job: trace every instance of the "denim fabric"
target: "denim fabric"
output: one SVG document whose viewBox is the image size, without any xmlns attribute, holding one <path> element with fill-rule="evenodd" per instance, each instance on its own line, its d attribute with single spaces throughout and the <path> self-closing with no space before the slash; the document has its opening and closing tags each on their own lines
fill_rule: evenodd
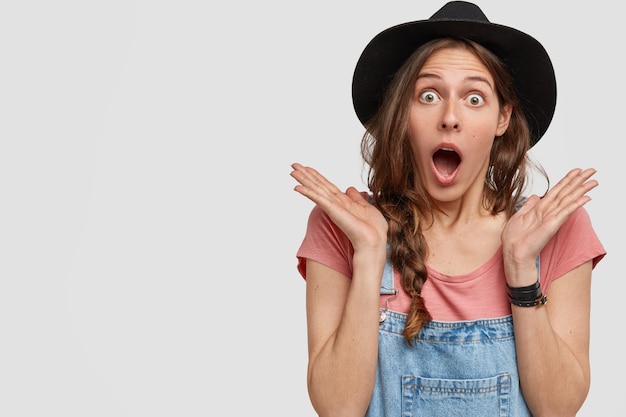
<svg viewBox="0 0 626 417">
<path fill-rule="evenodd" d="M 511 316 L 471 321 L 447 322 L 430 321 L 420 332 L 410 347 L 401 334 L 407 315 L 381 308 L 379 335 L 379 353 L 374 392 L 366 417 L 400 416 L 449 417 L 455 416 L 472 417 L 531 417 L 520 390 L 512 320 Z M 392 268 L 385 268 L 381 289 L 381 294 L 390 294 L 389 289 L 394 287 Z M 382 295 L 389 298 L 394 295 Z"/>
</svg>

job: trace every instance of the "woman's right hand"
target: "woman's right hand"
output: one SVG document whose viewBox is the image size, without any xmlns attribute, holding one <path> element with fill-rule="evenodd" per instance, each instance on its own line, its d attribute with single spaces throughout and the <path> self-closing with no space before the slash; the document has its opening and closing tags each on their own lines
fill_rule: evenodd
<svg viewBox="0 0 626 417">
<path fill-rule="evenodd" d="M 304 166 L 298 163 L 293 163 L 291 176 L 300 183 L 293 189 L 321 207 L 331 219 L 346 235 L 350 240 L 356 252 L 362 250 L 378 250 L 381 246 L 385 247 L 387 239 L 387 222 L 381 212 L 364 197 L 359 191 L 352 187 L 343 192 L 313 168 Z"/>
<path fill-rule="evenodd" d="M 312 168 L 294 162 L 291 176 L 299 182 L 294 190 L 313 201 L 348 238 L 354 249 L 351 275 L 347 276 L 328 266 L 310 259 L 306 262 L 306 299 L 309 357 L 307 383 L 312 405 L 320 416 L 364 416 L 374 390 L 378 347 L 380 285 L 386 256 L 387 222 L 381 212 L 368 201 L 367 195 L 350 186 L 345 193 Z"/>
</svg>

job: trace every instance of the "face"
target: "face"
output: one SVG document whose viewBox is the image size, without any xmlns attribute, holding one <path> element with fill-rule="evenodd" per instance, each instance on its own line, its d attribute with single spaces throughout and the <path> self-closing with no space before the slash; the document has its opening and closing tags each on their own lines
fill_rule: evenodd
<svg viewBox="0 0 626 417">
<path fill-rule="evenodd" d="M 414 90 L 409 117 L 409 135 L 413 152 L 424 186 L 435 201 L 446 203 L 457 201 L 471 193 L 477 196 L 482 195 L 492 145 L 495 137 L 503 134 L 508 126 L 511 112 L 509 106 L 502 108 L 498 100 L 492 75 L 480 60 L 470 51 L 460 48 L 447 48 L 435 52 L 428 58 L 420 71 Z"/>
</svg>

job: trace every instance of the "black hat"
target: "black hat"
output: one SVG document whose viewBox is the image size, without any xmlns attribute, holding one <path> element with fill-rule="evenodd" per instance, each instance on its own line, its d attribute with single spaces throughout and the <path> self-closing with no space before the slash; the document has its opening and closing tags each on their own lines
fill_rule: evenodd
<svg viewBox="0 0 626 417">
<path fill-rule="evenodd" d="M 536 144 L 546 131 L 552 119 L 556 103 L 556 79 L 551 61 L 544 47 L 533 37 L 516 29 L 490 22 L 477 5 L 463 1 L 453 1 L 446 4 L 429 19 L 404 23 L 384 30 L 372 39 L 361 54 L 355 69 L 352 88 L 353 104 L 358 118 L 364 126 L 377 110 L 384 91 L 391 79 L 404 62 L 421 45 L 433 39 L 448 37 L 466 38 L 475 41 L 495 53 L 509 68 L 522 109 L 529 124 L 531 139 L 530 147 Z"/>
</svg>

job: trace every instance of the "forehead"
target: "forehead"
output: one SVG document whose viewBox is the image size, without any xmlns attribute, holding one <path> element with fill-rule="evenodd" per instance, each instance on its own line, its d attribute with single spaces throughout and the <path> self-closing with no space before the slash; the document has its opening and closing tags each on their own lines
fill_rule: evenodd
<svg viewBox="0 0 626 417">
<path fill-rule="evenodd" d="M 429 75 L 442 77 L 443 75 L 456 74 L 463 77 L 474 76 L 485 78 L 493 85 L 493 78 L 491 73 L 487 67 L 478 57 L 475 53 L 465 48 L 460 47 L 449 47 L 436 50 L 426 59 L 419 72 L 420 76 L 428 74 Z"/>
</svg>

